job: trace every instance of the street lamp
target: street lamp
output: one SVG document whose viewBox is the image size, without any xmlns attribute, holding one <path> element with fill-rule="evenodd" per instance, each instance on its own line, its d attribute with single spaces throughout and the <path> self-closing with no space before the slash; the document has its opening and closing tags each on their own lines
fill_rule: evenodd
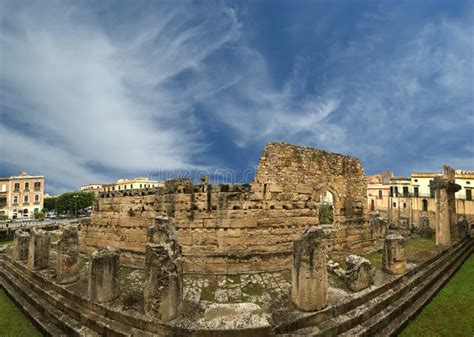
<svg viewBox="0 0 474 337">
<path fill-rule="evenodd" d="M 78 195 L 74 195 L 73 197 L 75 202 L 75 218 L 77 218 L 77 201 Z"/>
</svg>

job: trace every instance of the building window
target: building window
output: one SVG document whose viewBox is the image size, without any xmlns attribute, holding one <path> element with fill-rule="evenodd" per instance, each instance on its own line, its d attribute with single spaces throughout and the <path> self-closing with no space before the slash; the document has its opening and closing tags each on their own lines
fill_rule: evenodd
<svg viewBox="0 0 474 337">
<path fill-rule="evenodd" d="M 419 196 L 419 187 L 414 187 L 414 196 L 417 197 Z"/>
<path fill-rule="evenodd" d="M 405 186 L 403 188 L 403 195 L 404 197 L 408 197 L 409 193 L 408 188 L 409 187 Z"/>
<path fill-rule="evenodd" d="M 434 189 L 430 187 L 430 198 L 434 198 L 435 197 L 435 193 Z"/>
<path fill-rule="evenodd" d="M 140 190 L 142 188 L 142 184 L 140 184 Z"/>
<path fill-rule="evenodd" d="M 18 204 L 18 196 L 14 196 L 13 199 L 13 203 L 14 205 Z"/>
<path fill-rule="evenodd" d="M 35 204 L 36 203 L 40 202 L 39 201 L 39 195 L 36 194 L 34 197 Z"/>
<path fill-rule="evenodd" d="M 406 208 L 406 203 L 403 203 L 403 208 Z"/>
<path fill-rule="evenodd" d="M 41 182 L 35 182 L 34 185 L 34 190 L 36 191 L 40 191 L 41 187 Z"/>
<path fill-rule="evenodd" d="M 396 207 L 396 202 L 393 202 L 393 207 Z"/>
<path fill-rule="evenodd" d="M 398 186 L 395 186 L 394 188 L 394 192 L 395 196 L 398 196 Z"/>
<path fill-rule="evenodd" d="M 418 182 L 418 179 L 414 179 L 414 182 Z"/>
<path fill-rule="evenodd" d="M 25 182 L 25 185 L 24 190 L 27 191 L 29 190 L 29 182 Z"/>
<path fill-rule="evenodd" d="M 379 199 L 382 199 L 382 190 L 379 190 L 378 195 Z"/>
<path fill-rule="evenodd" d="M 472 200 L 472 190 L 470 189 L 466 189 L 466 200 Z"/>
<path fill-rule="evenodd" d="M 393 197 L 394 197 L 393 187 L 391 185 L 390 190 L 390 196 Z"/>
<path fill-rule="evenodd" d="M 39 213 L 39 209 L 38 208 L 34 208 L 34 213 L 36 213 L 34 214 Z"/>
<path fill-rule="evenodd" d="M 26 195 L 24 197 L 24 203 L 28 203 L 29 201 L 29 197 L 30 196 Z"/>
<path fill-rule="evenodd" d="M 466 184 L 469 185 L 470 185 L 470 181 L 467 181 Z"/>
<path fill-rule="evenodd" d="M 15 183 L 14 186 L 14 191 L 19 191 L 20 187 L 20 183 Z"/>
<path fill-rule="evenodd" d="M 423 199 L 422 202 L 422 209 L 423 211 L 427 211 L 428 209 L 428 203 L 426 199 Z"/>
</svg>

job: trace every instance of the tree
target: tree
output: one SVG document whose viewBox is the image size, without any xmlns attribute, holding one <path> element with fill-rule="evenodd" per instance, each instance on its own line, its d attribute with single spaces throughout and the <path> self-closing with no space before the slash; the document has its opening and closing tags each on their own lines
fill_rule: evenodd
<svg viewBox="0 0 474 337">
<path fill-rule="evenodd" d="M 57 209 L 58 214 L 68 214 L 73 215 L 77 209 L 78 212 L 88 207 L 92 206 L 95 199 L 94 193 L 82 192 L 67 192 L 62 194 L 57 197 L 45 199 L 46 200 L 53 199 L 43 206 L 49 210 Z"/>
</svg>

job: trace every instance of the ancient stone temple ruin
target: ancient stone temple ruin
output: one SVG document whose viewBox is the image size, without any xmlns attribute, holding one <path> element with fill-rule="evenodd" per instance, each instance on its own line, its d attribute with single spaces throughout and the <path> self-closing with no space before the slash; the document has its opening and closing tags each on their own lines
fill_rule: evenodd
<svg viewBox="0 0 474 337">
<path fill-rule="evenodd" d="M 332 195 L 333 223 L 325 226 L 332 231 L 328 243 L 329 249 L 341 251 L 352 249 L 364 250 L 373 248 L 371 229 L 365 214 L 366 185 L 364 171 L 358 159 L 324 151 L 282 143 L 269 143 L 262 152 L 255 177 L 250 184 L 209 184 L 205 178 L 197 185 L 189 179 L 177 179 L 166 182 L 164 188 L 129 191 L 103 192 L 95 203 L 91 222 L 81 229 L 82 252 L 91 254 L 97 247 L 108 246 L 120 248 L 122 263 L 145 265 L 146 230 L 157 216 L 167 216 L 175 220 L 177 242 L 182 248 L 184 271 L 198 273 L 225 273 L 290 269 L 294 241 L 298 239 L 307 228 L 319 224 L 319 204 L 325 194 Z"/>
<path fill-rule="evenodd" d="M 432 297 L 473 251 L 473 240 L 464 236 L 472 225 L 465 219 L 456 220 L 451 200 L 455 190 L 449 168 L 445 168 L 444 176 L 433 181 L 438 203 L 435 233 L 431 232 L 428 217 L 416 233 L 408 217 L 395 223 L 379 214 L 366 215 L 366 184 L 364 172 L 358 159 L 314 149 L 282 143 L 269 143 L 262 152 L 255 177 L 250 184 L 210 184 L 206 176 L 196 183 L 187 178 L 167 180 L 161 188 L 104 192 L 96 199 L 91 219 L 68 225 L 62 225 L 52 234 L 37 228 L 16 230 L 13 246 L 0 250 L 0 284 L 46 335 L 103 336 L 271 336 L 305 335 L 328 336 L 394 336 Z M 429 247 L 415 253 L 411 240 L 420 240 Z"/>
</svg>

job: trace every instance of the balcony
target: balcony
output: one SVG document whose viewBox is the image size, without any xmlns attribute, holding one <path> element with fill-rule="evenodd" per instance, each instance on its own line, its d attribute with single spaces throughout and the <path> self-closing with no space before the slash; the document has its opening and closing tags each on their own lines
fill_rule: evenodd
<svg viewBox="0 0 474 337">
<path fill-rule="evenodd" d="M 14 188 L 13 192 L 20 192 L 20 189 L 18 188 Z"/>
<path fill-rule="evenodd" d="M 41 188 L 39 187 L 35 187 L 34 190 L 36 192 L 40 192 L 41 190 Z"/>
</svg>

